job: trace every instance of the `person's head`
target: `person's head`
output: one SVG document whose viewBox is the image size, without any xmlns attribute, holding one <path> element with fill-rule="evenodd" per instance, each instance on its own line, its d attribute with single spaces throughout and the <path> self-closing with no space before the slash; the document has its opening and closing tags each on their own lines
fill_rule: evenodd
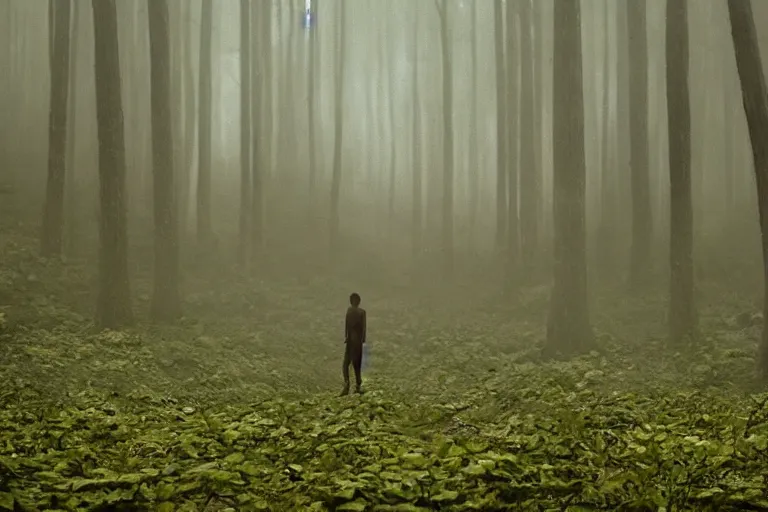
<svg viewBox="0 0 768 512">
<path fill-rule="evenodd" d="M 359 306 L 361 302 L 361 298 L 359 294 L 357 293 L 352 293 L 349 298 L 350 304 L 355 307 Z"/>
</svg>

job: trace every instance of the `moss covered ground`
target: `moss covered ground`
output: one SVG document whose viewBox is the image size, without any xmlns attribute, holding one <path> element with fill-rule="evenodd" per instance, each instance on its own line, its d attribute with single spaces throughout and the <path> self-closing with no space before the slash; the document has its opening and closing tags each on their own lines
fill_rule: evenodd
<svg viewBox="0 0 768 512">
<path fill-rule="evenodd" d="M 83 261 L 53 262 L 37 258 L 35 239 L 14 234 L 0 243 L 0 510 L 325 510 L 348 511 L 399 510 L 768 510 L 768 396 L 752 382 L 758 327 L 748 320 L 751 304 L 717 290 L 702 290 L 702 337 L 694 347 L 665 347 L 663 298 L 624 299 L 609 290 L 595 300 L 593 312 L 598 341 L 594 352 L 572 361 L 542 361 L 539 355 L 548 301 L 547 287 L 530 287 L 511 295 L 466 292 L 461 300 L 445 300 L 445 290 L 401 298 L 395 292 L 363 295 L 370 319 L 370 357 L 364 383 L 365 395 L 340 398 L 341 315 L 348 290 L 333 279 L 186 279 L 186 317 L 170 328 L 140 323 L 123 332 L 95 332 L 91 323 L 93 273 Z M 137 312 L 147 309 L 147 285 L 134 285 Z"/>
</svg>

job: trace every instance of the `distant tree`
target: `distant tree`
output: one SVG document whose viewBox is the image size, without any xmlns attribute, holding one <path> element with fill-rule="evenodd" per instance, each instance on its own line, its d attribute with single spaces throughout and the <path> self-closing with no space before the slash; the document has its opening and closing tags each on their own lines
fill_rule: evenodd
<svg viewBox="0 0 768 512">
<path fill-rule="evenodd" d="M 250 0 L 240 0 L 240 7 L 240 155 L 241 175 L 240 186 L 239 259 L 242 266 L 247 265 L 250 256 L 249 251 L 249 243 L 251 239 L 250 222 L 252 216 L 251 153 L 251 78 L 251 67 L 250 46 L 251 42 L 250 29 Z"/>
<path fill-rule="evenodd" d="M 343 113 L 344 81 L 346 46 L 346 2 L 340 2 L 339 7 L 340 11 L 338 32 L 336 36 L 335 103 L 333 168 L 331 194 L 330 239 L 330 247 L 332 251 L 338 250 L 339 238 L 339 226 L 340 222 L 339 213 L 340 197 L 342 174 Z"/>
<path fill-rule="evenodd" d="M 479 148 L 478 111 L 478 51 L 477 20 L 478 2 L 472 2 L 471 7 L 470 37 L 471 41 L 471 99 L 469 129 L 468 173 L 469 205 L 469 228 L 470 232 L 469 243 L 474 245 L 480 193 L 480 175 Z"/>
<path fill-rule="evenodd" d="M 617 187 L 619 167 L 616 157 L 616 146 L 617 138 L 615 126 L 611 125 L 612 114 L 617 116 L 618 112 L 611 100 L 611 91 L 616 89 L 617 74 L 616 63 L 616 44 L 611 45 L 611 38 L 608 29 L 610 22 L 610 6 L 616 0 L 606 0 L 605 6 L 606 22 L 606 28 L 603 39 L 604 60 L 603 65 L 602 120 L 601 141 L 600 208 L 598 231 L 598 245 L 600 265 L 603 273 L 611 273 L 615 270 L 614 263 L 617 253 L 616 247 L 618 206 Z"/>
<path fill-rule="evenodd" d="M 517 23 L 518 3 L 508 1 L 506 5 L 506 28 L 505 32 L 506 78 L 506 151 L 507 219 L 506 223 L 507 231 L 506 235 L 508 260 L 507 265 L 507 271 L 511 277 L 515 274 L 520 255 L 519 181 L 519 170 L 520 100 L 518 81 L 520 77 L 520 65 Z"/>
<path fill-rule="evenodd" d="M 53 37 L 51 41 L 50 69 L 51 73 L 50 88 L 48 167 L 46 194 L 43 215 L 41 243 L 41 252 L 43 256 L 60 256 L 62 249 L 67 142 L 67 113 L 69 81 L 70 27 L 71 2 L 55 2 L 51 0 L 50 8 L 52 25 L 50 32 Z"/>
<path fill-rule="evenodd" d="M 562 353 L 582 353 L 590 347 L 593 337 L 589 316 L 587 281 L 585 214 L 586 175 L 584 135 L 580 0 L 557 0 L 554 4 L 553 137 L 555 144 L 553 157 L 554 203 L 554 286 L 552 291 L 545 352 L 549 354 Z"/>
<path fill-rule="evenodd" d="M 154 321 L 166 322 L 174 320 L 181 316 L 181 308 L 179 292 L 179 270 L 178 215 L 175 195 L 174 172 L 173 160 L 170 67 L 169 11 L 166 0 L 148 0 L 148 12 L 150 52 L 151 115 L 153 158 L 154 220 L 155 225 L 154 240 L 155 257 L 154 264 L 154 287 L 151 308 L 151 316 Z"/>
<path fill-rule="evenodd" d="M 453 72 L 450 43 L 450 30 L 448 6 L 448 0 L 444 0 L 440 3 L 435 0 L 440 20 L 442 87 L 443 124 L 443 161 L 442 216 L 442 244 L 444 271 L 446 276 L 452 276 L 454 264 L 454 221 L 453 217 L 454 191 L 454 144 L 453 111 Z"/>
<path fill-rule="evenodd" d="M 263 246 L 264 203 L 262 157 L 262 133 L 260 120 L 262 116 L 261 109 L 261 102 L 264 79 L 263 69 L 260 65 L 263 60 L 262 55 L 271 52 L 271 42 L 265 43 L 263 35 L 263 25 L 271 23 L 270 10 L 264 11 L 251 7 L 251 101 L 251 188 L 251 213 L 250 228 L 252 257 L 261 257 Z"/>
<path fill-rule="evenodd" d="M 535 125 L 535 86 L 533 44 L 533 18 L 531 0 L 522 0 L 518 2 L 520 18 L 520 66 L 521 72 L 520 135 L 520 235 L 522 262 L 526 267 L 534 263 L 538 247 L 540 187 L 540 173 L 537 167 L 536 152 Z"/>
<path fill-rule="evenodd" d="M 181 101 L 179 109 L 183 117 L 183 122 L 179 131 L 174 131 L 174 138 L 181 139 L 182 152 L 179 159 L 174 162 L 181 185 L 183 203 L 180 209 L 186 222 L 189 217 L 190 205 L 190 196 L 192 191 L 193 167 L 196 148 L 199 156 L 199 150 L 196 146 L 198 116 L 196 111 L 199 100 L 196 89 L 196 79 L 199 83 L 199 77 L 195 76 L 193 34 L 196 25 L 191 22 L 194 2 L 183 0 L 180 4 L 180 44 L 182 79 L 182 90 L 180 96 Z M 201 19 L 200 33 L 202 37 L 202 27 L 203 23 Z M 213 14 L 211 12 L 211 24 Z"/>
<path fill-rule="evenodd" d="M 315 204 L 317 192 L 318 171 L 317 158 L 316 129 L 316 122 L 315 118 L 316 112 L 317 92 L 316 90 L 319 84 L 317 77 L 318 72 L 317 68 L 320 52 L 319 45 L 320 39 L 317 35 L 317 31 L 313 26 L 309 31 L 309 47 L 307 51 L 308 63 L 307 98 L 308 140 L 309 188 L 308 186 L 309 202 L 308 212 L 310 223 L 314 223 L 315 215 Z"/>
<path fill-rule="evenodd" d="M 646 0 L 627 0 L 629 11 L 628 25 L 629 45 L 630 141 L 631 188 L 632 196 L 632 240 L 630 256 L 630 285 L 635 288 L 641 287 L 650 277 L 651 262 L 652 220 L 650 187 L 648 117 L 648 61 L 646 11 L 647 7 Z"/>
<path fill-rule="evenodd" d="M 629 21 L 628 0 L 618 0 L 614 2 L 616 30 L 616 43 L 614 47 L 616 52 L 616 99 L 615 176 L 617 190 L 614 192 L 618 205 L 632 205 L 631 164 L 631 101 L 629 43 L 628 25 Z M 614 219 L 617 227 L 615 232 L 617 237 L 623 235 L 620 240 L 623 246 L 631 246 L 632 228 L 632 207 L 619 210 L 620 215 Z M 624 253 L 619 245 L 616 249 L 618 254 Z"/>
<path fill-rule="evenodd" d="M 99 152 L 100 208 L 99 292 L 97 305 L 96 324 L 102 328 L 118 328 L 133 322 L 130 295 L 127 250 L 127 222 L 125 184 L 126 169 L 117 19 L 115 0 L 92 0 L 94 31 L 94 44 L 97 124 Z"/>
<path fill-rule="evenodd" d="M 723 226 L 726 230 L 730 230 L 737 203 L 736 198 L 736 178 L 737 174 L 736 149 L 738 139 L 737 130 L 736 113 L 740 103 L 734 93 L 732 84 L 733 74 L 726 72 L 721 72 L 723 81 L 722 86 L 723 122 L 724 134 L 722 132 L 724 148 L 723 162 L 724 182 L 724 202 L 725 222 Z M 724 48 L 722 54 L 721 69 L 726 70 L 730 68 L 732 55 L 729 48 Z"/>
<path fill-rule="evenodd" d="M 203 0 L 201 8 L 201 26 L 199 75 L 198 138 L 198 168 L 196 201 L 197 237 L 199 243 L 206 244 L 210 242 L 212 237 L 211 214 L 211 158 L 212 136 L 211 122 L 212 108 L 212 46 L 213 0 Z"/>
<path fill-rule="evenodd" d="M 666 75 L 668 106 L 668 116 L 671 228 L 670 233 L 670 293 L 669 320 L 670 336 L 672 340 L 679 341 L 696 333 L 696 318 L 694 305 L 693 244 L 693 212 L 691 182 L 691 112 L 688 73 L 689 63 L 688 14 L 687 0 L 668 0 L 666 23 L 666 52 L 667 58 Z"/>
<path fill-rule="evenodd" d="M 505 24 L 503 0 L 494 0 L 494 39 L 496 72 L 497 132 L 496 217 L 496 242 L 497 250 L 501 251 L 505 244 L 507 231 L 507 139 L 507 115 L 506 97 L 507 93 L 505 55 L 505 37 L 504 28 Z"/>
<path fill-rule="evenodd" d="M 395 225 L 396 174 L 397 162 L 397 144 L 395 115 L 396 109 L 396 105 L 395 96 L 396 92 L 395 81 L 395 62 L 396 54 L 391 50 L 391 45 L 387 45 L 388 39 L 382 36 L 380 44 L 388 53 L 386 66 L 382 63 L 381 71 L 387 70 L 388 80 L 388 111 L 390 136 L 389 175 L 388 198 L 388 223 L 390 236 Z M 396 28 L 391 21 L 394 18 L 390 16 L 390 32 L 393 33 Z"/>
<path fill-rule="evenodd" d="M 67 128 L 67 146 L 66 165 L 67 175 L 65 187 L 65 218 L 66 234 L 65 239 L 69 252 L 74 248 L 76 232 L 75 221 L 76 213 L 75 198 L 76 191 L 75 187 L 76 157 L 76 137 L 78 101 L 78 55 L 80 47 L 80 10 L 78 1 L 72 1 L 72 18 L 69 54 L 69 90 Z"/>
<path fill-rule="evenodd" d="M 764 294 L 763 315 L 764 323 L 758 365 L 762 378 L 768 381 L 768 90 L 763 72 L 760 50 L 751 2 L 746 0 L 728 0 L 731 29 L 738 71 L 740 79 L 744 109 L 746 114 L 756 177 L 764 266 Z"/>
<path fill-rule="evenodd" d="M 412 154 L 413 158 L 412 169 L 412 252 L 414 259 L 422 251 L 423 227 L 423 193 L 422 180 L 423 176 L 422 161 L 422 143 L 423 135 L 421 115 L 421 103 L 419 81 L 419 11 L 417 7 L 414 14 L 413 24 L 412 69 L 412 80 L 411 84 L 412 90 Z"/>
</svg>

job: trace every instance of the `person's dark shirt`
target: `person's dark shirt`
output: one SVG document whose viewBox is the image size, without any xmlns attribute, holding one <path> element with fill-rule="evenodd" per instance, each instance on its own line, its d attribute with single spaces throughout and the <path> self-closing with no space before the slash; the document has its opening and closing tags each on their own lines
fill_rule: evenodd
<svg viewBox="0 0 768 512">
<path fill-rule="evenodd" d="M 345 342 L 352 341 L 354 342 L 365 343 L 366 339 L 366 311 L 359 307 L 351 306 L 347 309 L 345 323 Z"/>
</svg>

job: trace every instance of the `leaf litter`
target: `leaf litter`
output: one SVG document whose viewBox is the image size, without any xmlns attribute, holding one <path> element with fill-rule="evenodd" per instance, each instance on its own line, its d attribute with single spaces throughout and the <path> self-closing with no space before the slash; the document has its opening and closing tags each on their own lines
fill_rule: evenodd
<svg viewBox="0 0 768 512">
<path fill-rule="evenodd" d="M 68 286 L 41 293 L 40 282 L 80 282 L 82 275 L 75 267 L 57 268 L 14 246 L 16 260 L 25 262 L 24 272 L 0 271 L 1 295 L 19 298 L 0 318 L 0 510 L 334 510 L 338 511 L 497 510 L 768 510 L 768 395 L 748 392 L 756 332 L 712 320 L 707 345 L 680 356 L 654 340 L 628 341 L 615 332 L 601 332 L 599 350 L 570 362 L 541 361 L 535 346 L 542 335 L 537 325 L 513 320 L 512 311 L 527 311 L 546 298 L 529 295 L 519 304 L 474 312 L 461 318 L 373 301 L 368 311 L 378 311 L 365 395 L 336 398 L 341 348 L 336 310 L 322 301 L 301 297 L 298 290 L 248 282 L 237 288 L 190 294 L 189 316 L 173 327 L 142 327 L 123 332 L 93 333 L 84 314 L 60 305 Z M 709 318 L 733 315 L 712 311 Z"/>
</svg>

